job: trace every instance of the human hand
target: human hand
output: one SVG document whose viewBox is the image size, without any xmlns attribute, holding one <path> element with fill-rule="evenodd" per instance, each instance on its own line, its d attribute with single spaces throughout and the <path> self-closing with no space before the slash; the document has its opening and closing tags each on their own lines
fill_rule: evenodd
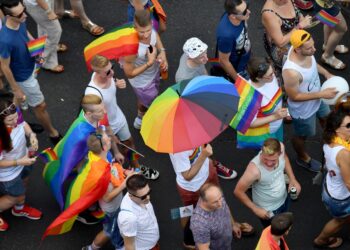
<svg viewBox="0 0 350 250">
<path fill-rule="evenodd" d="M 256 207 L 253 212 L 260 218 L 266 220 L 270 219 L 270 216 L 269 211 L 266 210 L 262 208 L 258 207 Z"/>
<path fill-rule="evenodd" d="M 25 156 L 17 160 L 17 165 L 24 166 L 29 166 L 34 164 L 36 160 L 36 157 L 31 158 L 27 155 L 25 155 Z"/>
<path fill-rule="evenodd" d="M 17 98 L 18 103 L 21 103 L 25 101 L 26 99 L 26 97 L 24 93 L 21 88 L 17 87 L 19 88 L 14 89 L 13 92 L 15 96 L 16 100 Z"/>
<path fill-rule="evenodd" d="M 164 52 L 160 53 L 157 57 L 157 61 L 159 62 L 161 71 L 167 71 L 168 69 L 168 62 Z"/>
<path fill-rule="evenodd" d="M 301 186 L 298 181 L 294 180 L 290 180 L 289 182 L 288 189 L 288 193 L 292 187 L 295 187 L 297 191 L 297 193 L 298 197 L 301 191 Z"/>
<path fill-rule="evenodd" d="M 119 152 L 118 152 L 114 154 L 114 157 L 117 162 L 121 164 L 125 163 L 124 162 L 124 156 Z"/>
<path fill-rule="evenodd" d="M 116 87 L 117 87 L 121 89 L 127 88 L 126 87 L 126 81 L 123 79 L 117 79 L 116 77 L 115 82 Z"/>
<path fill-rule="evenodd" d="M 31 133 L 29 139 L 30 145 L 33 150 L 36 151 L 38 150 L 38 141 L 35 133 Z"/>
<path fill-rule="evenodd" d="M 312 22 L 312 16 L 308 15 L 304 16 L 306 17 L 301 17 L 300 20 L 299 25 L 298 23 L 299 28 L 304 29 L 310 27 Z"/>
<path fill-rule="evenodd" d="M 273 115 L 278 119 L 282 119 L 288 116 L 288 112 L 287 108 L 280 108 L 274 112 Z"/>
<path fill-rule="evenodd" d="M 55 13 L 55 12 L 51 10 L 47 15 L 49 20 L 54 20 L 58 19 L 58 17 Z"/>
<path fill-rule="evenodd" d="M 236 222 L 234 224 L 233 222 L 232 230 L 234 234 L 235 237 L 239 239 L 241 238 L 241 231 L 240 224 Z"/>
<path fill-rule="evenodd" d="M 149 47 L 151 48 L 147 50 L 147 54 L 148 62 L 149 65 L 153 65 L 156 59 L 157 55 L 157 51 L 155 47 L 151 45 Z"/>
<path fill-rule="evenodd" d="M 207 145 L 202 146 L 202 149 L 201 154 L 205 156 L 206 157 L 210 157 L 213 153 L 213 152 L 212 148 L 210 144 L 205 144 Z"/>
<path fill-rule="evenodd" d="M 338 92 L 335 87 L 331 87 L 333 88 L 327 88 L 322 91 L 321 90 L 322 98 L 329 99 L 334 98 L 337 94 Z"/>
</svg>

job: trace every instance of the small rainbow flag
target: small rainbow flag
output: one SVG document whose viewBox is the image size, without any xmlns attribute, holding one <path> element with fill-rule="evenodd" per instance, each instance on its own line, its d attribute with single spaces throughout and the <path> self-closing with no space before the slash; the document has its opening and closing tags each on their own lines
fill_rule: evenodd
<svg viewBox="0 0 350 250">
<path fill-rule="evenodd" d="M 221 67 L 220 63 L 219 62 L 219 58 L 209 58 L 208 61 L 212 67 Z"/>
<path fill-rule="evenodd" d="M 136 31 L 133 26 L 133 23 L 127 23 L 112 30 L 106 34 L 96 39 L 84 48 L 84 55 L 87 66 L 90 71 L 91 67 L 90 63 L 93 57 L 98 54 L 106 57 L 111 60 L 120 58 L 120 57 L 137 54 L 139 45 L 139 39 Z"/>
<path fill-rule="evenodd" d="M 127 156 L 130 162 L 131 161 L 135 161 L 139 159 L 140 158 L 140 154 L 137 153 L 131 150 L 128 150 L 127 155 Z"/>
<path fill-rule="evenodd" d="M 261 102 L 263 96 L 241 76 L 239 74 L 236 80 L 235 85 L 240 96 L 238 111 L 230 123 L 231 127 L 244 134 L 248 129 L 252 121 L 256 115 L 260 108 Z"/>
<path fill-rule="evenodd" d="M 322 23 L 332 28 L 334 28 L 340 21 L 340 20 L 333 16 L 327 13 L 326 11 L 322 10 L 315 15 L 315 18 L 319 20 Z"/>
<path fill-rule="evenodd" d="M 48 148 L 44 150 L 40 153 L 37 155 L 46 163 L 57 160 L 58 158 L 54 150 L 50 147 L 51 148 Z"/>
<path fill-rule="evenodd" d="M 44 52 L 45 44 L 47 37 L 48 36 L 42 36 L 42 37 L 29 41 L 27 44 L 28 49 L 30 53 L 31 57 L 34 57 L 43 53 Z"/>
<path fill-rule="evenodd" d="M 166 14 L 162 7 L 158 1 L 159 0 L 151 0 L 151 1 L 153 4 L 155 10 L 159 17 L 162 21 L 166 22 L 167 15 Z"/>
</svg>

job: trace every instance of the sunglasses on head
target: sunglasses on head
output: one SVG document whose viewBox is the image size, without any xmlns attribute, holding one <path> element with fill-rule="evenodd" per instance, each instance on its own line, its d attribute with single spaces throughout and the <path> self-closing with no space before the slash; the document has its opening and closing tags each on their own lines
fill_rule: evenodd
<svg viewBox="0 0 350 250">
<path fill-rule="evenodd" d="M 146 192 L 148 193 L 142 196 L 138 196 L 134 194 L 130 193 L 131 195 L 142 200 L 142 201 L 146 199 L 150 194 L 151 193 L 151 189 L 148 190 L 150 191 Z"/>
<path fill-rule="evenodd" d="M 6 116 L 16 113 L 16 106 L 13 102 L 12 104 L 0 112 L 1 117 L 2 116 Z"/>
<path fill-rule="evenodd" d="M 10 16 L 14 17 L 19 19 L 23 17 L 22 16 L 25 14 L 26 10 L 26 7 L 24 7 L 23 11 L 19 14 L 18 15 L 14 15 L 10 14 Z"/>
<path fill-rule="evenodd" d="M 91 135 L 93 135 L 98 139 L 99 139 L 100 144 L 102 149 L 103 149 L 102 139 L 102 135 L 98 133 L 94 132 L 92 132 Z"/>
</svg>

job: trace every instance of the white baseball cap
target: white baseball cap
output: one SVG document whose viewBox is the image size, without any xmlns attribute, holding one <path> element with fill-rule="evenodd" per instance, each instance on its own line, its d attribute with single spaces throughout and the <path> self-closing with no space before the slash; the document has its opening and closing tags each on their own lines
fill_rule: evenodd
<svg viewBox="0 0 350 250">
<path fill-rule="evenodd" d="M 208 45 L 204 43 L 199 39 L 195 37 L 192 37 L 186 41 L 183 47 L 183 50 L 186 55 L 190 58 L 192 59 L 197 57 L 208 49 Z"/>
</svg>

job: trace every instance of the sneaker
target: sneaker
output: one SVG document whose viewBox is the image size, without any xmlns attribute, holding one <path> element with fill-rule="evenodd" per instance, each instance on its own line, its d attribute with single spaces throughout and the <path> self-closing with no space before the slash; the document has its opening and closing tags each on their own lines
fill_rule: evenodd
<svg viewBox="0 0 350 250">
<path fill-rule="evenodd" d="M 142 119 L 141 119 L 138 117 L 136 117 L 134 121 L 134 125 L 133 123 L 135 129 L 136 129 L 140 130 L 141 128 L 142 123 Z"/>
<path fill-rule="evenodd" d="M 102 219 L 99 219 L 95 217 L 88 211 L 85 211 L 81 213 L 77 216 L 76 220 L 82 223 L 88 225 L 92 225 L 97 224 L 102 221 L 100 220 Z"/>
<path fill-rule="evenodd" d="M 306 162 L 300 159 L 296 159 L 296 163 L 297 165 L 306 169 L 313 172 L 319 172 L 321 169 L 321 163 L 318 161 L 311 158 L 309 162 Z"/>
<path fill-rule="evenodd" d="M 156 170 L 148 167 L 144 165 L 140 165 L 140 168 L 141 172 L 145 178 L 150 180 L 154 180 L 158 179 L 160 174 L 159 175 L 159 171 Z"/>
<path fill-rule="evenodd" d="M 312 8 L 313 8 L 313 4 L 312 1 L 306 0 L 295 0 L 294 2 L 297 7 L 302 10 L 308 10 Z"/>
<path fill-rule="evenodd" d="M 233 179 L 237 177 L 237 172 L 224 166 L 221 162 L 217 161 L 214 161 L 214 166 L 216 167 L 218 176 L 223 179 Z"/>
<path fill-rule="evenodd" d="M 0 218 L 0 231 L 7 231 L 9 227 L 9 226 L 5 220 L 1 217 Z"/>
<path fill-rule="evenodd" d="M 26 217 L 32 220 L 39 220 L 42 216 L 42 212 L 37 209 L 31 207 L 25 204 L 22 210 L 16 210 L 14 206 L 12 209 L 12 213 L 14 216 L 21 217 Z"/>
</svg>

